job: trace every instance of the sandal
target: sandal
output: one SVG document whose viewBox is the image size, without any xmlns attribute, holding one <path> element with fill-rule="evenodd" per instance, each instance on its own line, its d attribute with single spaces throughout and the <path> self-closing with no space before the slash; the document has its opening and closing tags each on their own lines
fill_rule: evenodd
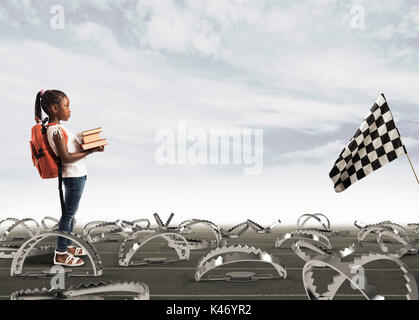
<svg viewBox="0 0 419 320">
<path fill-rule="evenodd" d="M 83 248 L 72 246 L 67 246 L 67 252 L 71 254 L 76 257 L 79 256 L 86 256 L 87 254 L 87 253 Z"/>
<path fill-rule="evenodd" d="M 63 253 L 61 252 L 55 251 L 54 258 L 54 264 L 56 265 L 71 266 L 73 267 L 82 266 L 84 263 L 85 262 L 81 259 L 77 257 L 74 257 L 71 253 L 67 252 Z M 60 262 L 56 260 L 57 255 L 67 255 L 67 257 L 65 260 L 65 262 Z"/>
</svg>

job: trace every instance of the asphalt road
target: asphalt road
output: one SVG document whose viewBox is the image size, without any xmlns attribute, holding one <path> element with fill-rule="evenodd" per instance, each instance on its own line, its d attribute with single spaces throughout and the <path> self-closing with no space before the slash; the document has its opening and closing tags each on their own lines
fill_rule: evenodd
<svg viewBox="0 0 419 320">
<path fill-rule="evenodd" d="M 243 283 L 237 282 L 213 281 L 197 282 L 194 278 L 196 267 L 199 259 L 206 254 L 209 250 L 192 250 L 189 261 L 176 262 L 169 264 L 161 264 L 141 266 L 122 267 L 118 266 L 118 253 L 121 241 L 116 241 L 100 243 L 94 245 L 100 255 L 104 268 L 103 275 L 99 277 L 66 277 L 66 287 L 102 281 L 140 281 L 145 283 L 149 286 L 151 299 L 187 300 L 192 299 L 248 299 L 252 300 L 263 299 L 307 299 L 302 280 L 302 269 L 305 262 L 296 255 L 290 247 L 291 242 L 287 242 L 284 248 L 274 248 L 275 239 L 282 234 L 291 230 L 278 227 L 272 233 L 264 234 L 258 234 L 253 231 L 249 230 L 237 239 L 227 239 L 229 245 L 238 244 L 252 246 L 263 250 L 278 257 L 285 263 L 288 275 L 286 279 L 264 280 Z M 389 299 L 404 299 L 407 292 L 403 275 L 398 266 L 390 262 L 382 261 L 367 264 L 365 273 L 369 283 L 377 287 L 377 292 Z M 17 290 L 32 288 L 51 287 L 50 279 L 33 277 L 10 277 L 10 271 L 11 259 L 0 259 L 0 299 L 10 299 L 10 294 Z M 238 264 L 222 266 L 213 271 L 213 274 L 223 274 L 234 271 L 250 271 L 259 274 L 274 274 L 274 269 L 268 264 L 260 263 L 256 264 L 238 263 Z M 168 247 L 166 242 L 161 239 L 156 239 L 137 252 L 138 257 L 176 257 L 173 249 Z M 48 270 L 52 265 L 52 255 L 45 255 L 26 259 L 23 270 Z M 331 236 L 332 250 L 342 249 L 354 242 L 357 231 L 349 226 L 350 236 Z M 335 299 L 363 299 L 362 295 L 356 290 L 352 290 L 349 284 L 345 284 L 338 292 Z M 335 273 L 329 269 L 321 269 L 316 271 L 316 284 L 320 289 L 325 287 Z M 419 255 L 414 256 L 405 256 L 401 260 L 406 263 L 415 277 L 419 280 Z M 350 262 L 353 257 L 364 253 L 381 251 L 372 236 L 365 244 L 362 250 L 344 259 Z M 199 231 L 186 236 L 196 238 L 202 237 L 210 239 L 210 234 Z M 84 267 L 76 268 L 87 270 L 92 269 L 87 261 Z M 117 299 L 126 297 L 116 294 L 108 297 Z M 388 244 L 390 248 L 396 248 L 397 244 Z M 48 242 L 53 244 L 56 240 Z"/>
</svg>

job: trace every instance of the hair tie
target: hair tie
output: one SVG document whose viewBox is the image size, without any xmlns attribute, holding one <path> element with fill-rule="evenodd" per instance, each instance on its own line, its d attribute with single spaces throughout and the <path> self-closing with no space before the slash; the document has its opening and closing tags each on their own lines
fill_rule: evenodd
<svg viewBox="0 0 419 320">
<path fill-rule="evenodd" d="M 45 92 L 46 91 L 42 90 L 40 91 L 41 95 L 42 96 L 43 96 Z"/>
</svg>

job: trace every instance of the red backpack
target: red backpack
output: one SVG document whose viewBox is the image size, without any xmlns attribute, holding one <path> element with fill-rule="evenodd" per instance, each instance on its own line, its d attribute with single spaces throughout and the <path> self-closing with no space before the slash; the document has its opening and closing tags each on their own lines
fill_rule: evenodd
<svg viewBox="0 0 419 320">
<path fill-rule="evenodd" d="M 30 148 L 31 150 L 33 165 L 37 168 L 40 175 L 42 179 L 50 179 L 55 178 L 59 176 L 59 158 L 55 154 L 48 142 L 47 135 L 47 126 L 57 125 L 55 123 L 45 124 L 46 120 L 42 123 L 39 123 L 32 127 L 31 134 Z M 61 130 L 64 136 L 67 145 L 68 142 L 68 137 L 65 131 Z"/>
</svg>

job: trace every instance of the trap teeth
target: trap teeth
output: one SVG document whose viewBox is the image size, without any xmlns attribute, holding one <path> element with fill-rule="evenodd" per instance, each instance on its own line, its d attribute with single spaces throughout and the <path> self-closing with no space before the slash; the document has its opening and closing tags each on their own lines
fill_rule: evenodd
<svg viewBox="0 0 419 320">
<path fill-rule="evenodd" d="M 330 231 L 330 222 L 329 220 L 324 214 L 320 213 L 315 213 L 313 214 L 304 214 L 299 217 L 297 221 L 297 230 L 303 229 L 307 223 L 311 220 L 315 220 L 316 222 L 320 224 L 321 228 L 320 229 L 324 231 Z"/>
<path fill-rule="evenodd" d="M 419 233 L 419 223 L 411 223 L 407 224 L 408 229 L 415 233 Z"/>
<path fill-rule="evenodd" d="M 405 264 L 398 259 L 391 256 L 375 252 L 371 252 L 354 258 L 352 263 L 348 262 L 343 262 L 338 258 L 330 256 L 317 256 L 306 263 L 303 268 L 303 281 L 306 292 L 309 299 L 323 299 L 321 298 L 333 299 L 337 292 L 344 282 L 350 281 L 353 287 L 361 293 L 366 298 L 370 300 L 385 299 L 377 293 L 376 287 L 368 284 L 368 278 L 364 275 L 362 286 L 352 279 L 354 279 L 353 267 L 357 265 L 357 270 L 361 268 L 368 263 L 380 260 L 390 260 L 397 264 L 402 272 L 406 281 L 405 285 L 407 292 L 406 299 L 411 300 L 418 300 L 418 291 L 416 281 L 411 281 L 414 277 Z M 324 266 L 334 270 L 339 273 L 333 277 L 332 282 L 328 284 L 326 293 L 319 294 L 316 290 L 318 289 L 314 286 L 315 278 L 313 269 L 319 266 Z"/>
<path fill-rule="evenodd" d="M 10 240 L 10 233 L 15 229 L 20 226 L 22 226 L 27 234 L 25 238 L 26 239 L 28 235 L 31 239 L 34 236 L 38 235 L 40 232 L 40 227 L 39 223 L 35 220 L 31 218 L 19 219 L 11 218 L 7 218 L 0 221 L 0 225 L 5 222 L 13 222 L 13 224 L 7 228 L 1 236 L 0 234 L 0 241 L 3 241 Z M 30 227 L 27 223 L 32 223 L 36 226 Z"/>
<path fill-rule="evenodd" d="M 42 249 L 52 249 L 52 247 L 48 246 L 44 248 L 36 248 L 35 246 L 39 243 L 51 237 L 62 237 L 70 240 L 79 246 L 87 253 L 87 257 L 91 262 L 93 273 L 79 273 L 71 272 L 71 276 L 84 276 L 88 275 L 93 276 L 100 276 L 103 271 L 101 267 L 101 260 L 95 248 L 81 237 L 75 235 L 74 233 L 63 231 L 53 230 L 55 231 L 48 231 L 33 237 L 26 241 L 15 253 L 12 261 L 10 274 L 13 276 L 30 276 L 45 277 L 44 273 L 29 272 L 23 273 L 22 271 L 25 260 L 28 256 L 32 256 L 42 254 L 44 250 Z"/>
<path fill-rule="evenodd" d="M 119 236 L 122 240 L 129 236 L 136 231 L 143 228 L 137 227 L 131 222 L 124 220 L 117 220 L 113 222 L 101 221 L 92 221 L 85 225 L 84 229 L 83 234 L 91 243 L 95 243 L 107 241 L 115 241 L 115 236 Z M 94 236 L 93 234 L 98 233 L 96 232 L 100 232 Z M 104 228 L 107 231 L 103 231 Z"/>
<path fill-rule="evenodd" d="M 379 247 L 383 253 L 392 255 L 396 257 L 396 258 L 400 258 L 407 254 L 411 254 L 414 253 L 412 249 L 416 246 L 415 240 L 410 240 L 407 235 L 405 228 L 397 224 L 390 221 L 383 221 L 375 224 L 363 225 L 359 232 L 357 236 L 358 242 L 353 244 L 351 247 L 347 248 L 347 252 L 352 251 L 352 253 L 362 247 L 362 242 L 366 240 L 367 236 L 371 234 L 375 234 L 377 243 Z M 401 246 L 399 250 L 395 251 L 391 251 L 389 247 L 386 244 L 384 238 L 388 238 L 396 242 Z M 355 224 L 358 228 L 361 224 L 356 221 L 355 220 Z M 345 256 L 346 253 L 341 251 L 341 257 Z"/>
<path fill-rule="evenodd" d="M 155 231 L 152 233 L 139 230 L 130 237 L 125 239 L 122 243 L 119 251 L 118 262 L 120 266 L 139 265 L 146 265 L 152 263 L 167 263 L 179 261 L 189 260 L 190 254 L 190 246 L 186 238 L 182 235 L 178 233 L 161 230 L 162 231 Z M 135 253 L 150 241 L 157 238 L 160 238 L 166 241 L 169 247 L 173 248 L 176 252 L 178 256 L 178 259 L 164 258 L 163 260 L 156 262 L 149 259 L 134 260 L 133 258 Z M 127 241 L 134 241 L 134 242 L 130 249 L 126 252 L 127 245 Z"/>
<path fill-rule="evenodd" d="M 324 256 L 327 255 L 331 255 L 333 254 L 327 251 L 327 250 L 323 248 L 324 246 L 322 243 L 318 242 L 317 244 L 309 242 L 302 240 L 297 240 L 292 243 L 292 248 L 294 252 L 298 256 L 303 260 L 306 262 L 310 260 L 311 259 L 310 255 L 303 251 L 306 250 L 310 250 L 316 254 L 317 255 L 319 254 Z"/>
<path fill-rule="evenodd" d="M 223 230 L 221 231 L 224 236 L 230 238 L 237 238 L 243 234 L 249 228 L 249 224 L 248 221 L 246 221 L 244 222 L 239 224 L 233 227 L 226 231 Z"/>
<path fill-rule="evenodd" d="M 195 278 L 196 281 L 211 280 L 222 280 L 229 281 L 230 277 L 229 276 L 221 277 L 202 277 L 207 273 L 212 270 L 227 264 L 242 262 L 247 261 L 269 263 L 275 268 L 280 278 L 286 278 L 287 274 L 285 266 L 278 258 L 263 251 L 252 247 L 238 245 L 236 246 L 221 247 L 211 251 L 206 255 L 200 259 L 196 267 Z M 264 277 L 258 276 L 254 276 L 251 281 L 261 279 Z"/>
<path fill-rule="evenodd" d="M 51 231 L 57 229 L 58 229 L 59 220 L 55 218 L 47 216 L 41 220 L 41 224 L 44 231 Z M 49 221 L 55 223 L 51 226 L 48 226 L 46 223 L 46 221 Z M 76 224 L 75 217 L 74 219 L 74 225 Z"/>
<path fill-rule="evenodd" d="M 295 241 L 301 240 L 313 242 L 321 245 L 327 247 L 325 248 L 331 249 L 331 244 L 330 240 L 328 236 L 322 232 L 315 230 L 302 229 L 289 233 L 285 233 L 282 237 L 278 238 L 275 243 L 275 247 L 278 248 L 282 247 L 285 242 L 290 240 Z"/>
<path fill-rule="evenodd" d="M 122 282 L 103 282 L 86 284 L 82 284 L 75 288 L 71 286 L 66 291 L 65 289 L 61 290 L 43 288 L 40 290 L 37 288 L 33 290 L 30 289 L 14 292 L 10 295 L 12 300 L 32 300 L 36 295 L 36 299 L 43 299 L 41 298 L 50 299 L 63 300 L 70 299 L 81 299 L 96 298 L 96 295 L 113 293 L 116 292 L 124 294 L 128 293 L 132 294 L 134 300 L 148 300 L 150 295 L 148 285 L 140 282 L 133 281 L 129 282 L 126 281 Z"/>
<path fill-rule="evenodd" d="M 280 221 L 279 219 L 269 226 L 265 228 L 261 226 L 261 225 L 250 219 L 248 219 L 247 222 L 248 226 L 255 232 L 265 234 L 271 232 L 271 229 L 277 225 Z"/>
</svg>

